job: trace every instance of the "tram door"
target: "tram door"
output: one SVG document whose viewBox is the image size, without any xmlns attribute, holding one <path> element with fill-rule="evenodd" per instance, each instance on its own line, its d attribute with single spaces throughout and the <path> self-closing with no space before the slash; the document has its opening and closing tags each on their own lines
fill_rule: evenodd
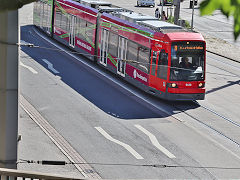
<svg viewBox="0 0 240 180">
<path fill-rule="evenodd" d="M 159 51 L 152 51 L 152 61 L 150 69 L 151 78 L 150 82 L 151 86 L 161 91 L 165 92 L 166 90 L 167 70 L 168 72 L 168 54 L 163 50 Z"/>
<path fill-rule="evenodd" d="M 119 36 L 118 47 L 118 53 L 117 68 L 117 73 L 122 76 L 125 77 L 126 63 L 127 62 L 122 60 L 126 60 L 127 50 L 127 39 L 123 37 Z"/>
<path fill-rule="evenodd" d="M 100 58 L 100 62 L 102 65 L 107 66 L 107 57 L 108 43 L 109 35 L 109 31 L 105 29 L 102 29 L 101 34 L 101 45 Z"/>
<path fill-rule="evenodd" d="M 76 20 L 76 16 L 70 14 L 69 17 L 69 22 L 70 20 L 69 24 L 70 28 L 69 26 L 69 46 L 73 47 L 74 49 L 75 45 L 75 30 Z"/>
</svg>

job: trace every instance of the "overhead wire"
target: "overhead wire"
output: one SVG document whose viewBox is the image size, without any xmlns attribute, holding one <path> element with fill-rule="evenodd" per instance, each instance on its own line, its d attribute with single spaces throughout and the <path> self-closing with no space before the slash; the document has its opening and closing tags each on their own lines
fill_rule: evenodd
<svg viewBox="0 0 240 180">
<path fill-rule="evenodd" d="M 24 47 L 36 48 L 48 50 L 63 52 L 68 52 L 70 53 L 84 56 L 93 57 L 101 58 L 102 56 L 88 54 L 86 53 L 82 53 L 75 51 L 70 51 L 63 50 L 56 48 L 51 48 L 39 46 L 33 45 L 35 44 L 27 43 L 28 44 L 22 43 L 11 43 L 0 41 L 1 44 L 12 45 L 16 45 L 22 47 L 26 46 Z M 154 64 L 154 65 L 150 63 L 139 62 L 134 60 L 129 60 L 125 59 L 115 58 L 117 60 L 124 62 L 129 62 L 127 63 L 146 65 L 151 66 L 149 65 L 156 67 L 170 67 L 172 69 L 177 70 L 181 70 L 190 71 L 194 72 L 195 70 L 183 68 L 181 67 L 173 67 L 166 65 L 162 65 Z M 216 73 L 207 72 L 206 73 L 210 74 L 214 74 Z M 226 76 L 225 74 L 217 74 L 220 75 Z M 235 77 L 240 77 L 240 76 L 235 75 Z"/>
<path fill-rule="evenodd" d="M 134 60 L 129 60 L 125 59 L 115 58 L 117 60 L 121 60 L 119 61 L 125 62 L 139 64 L 146 65 L 150 66 L 151 65 L 155 67 L 170 67 L 172 69 L 177 70 L 181 70 L 190 71 L 194 72 L 195 70 L 183 68 L 181 67 L 173 67 L 166 65 L 162 65 L 154 64 L 154 65 L 150 63 L 139 62 Z M 27 45 L 23 44 L 20 44 L 20 46 L 25 46 L 34 48 L 38 48 L 43 49 L 56 51 L 63 52 L 67 52 L 65 51 L 67 50 L 56 49 L 58 48 L 50 48 L 38 46 L 36 46 L 32 44 L 29 45 L 25 44 Z M 94 57 L 101 58 L 102 56 L 86 54 L 87 53 L 82 53 L 75 51 L 67 51 L 68 52 L 74 54 L 86 56 L 90 57 L 88 56 Z M 207 72 L 206 73 L 210 74 L 214 74 L 216 73 Z M 225 76 L 224 74 L 219 74 L 217 75 L 221 75 Z"/>
<path fill-rule="evenodd" d="M 37 46 L 33 44 L 28 44 L 16 43 L 16 45 L 21 46 L 19 47 L 24 46 L 25 46 L 33 48 L 37 48 L 49 50 L 63 52 L 68 52 L 74 54 L 93 57 L 101 58 L 102 56 L 88 54 L 86 53 L 82 53 L 75 51 L 69 51 L 63 50 L 56 48 L 51 48 L 39 46 Z M 195 71 L 195 70 L 183 68 L 181 67 L 173 67 L 166 65 L 160 65 L 148 63 L 141 62 L 134 60 L 130 60 L 118 58 L 114 58 L 114 59 L 124 62 L 139 64 L 146 65 L 151 65 L 157 67 L 168 67 L 179 70 L 194 71 Z M 12 43 L 11 45 L 13 45 Z"/>
<path fill-rule="evenodd" d="M 121 163 L 92 163 L 74 162 L 68 161 L 70 162 L 65 161 L 61 161 L 45 160 L 32 160 L 18 159 L 20 160 L 16 163 L 19 164 L 25 163 L 28 164 L 32 164 L 51 165 L 87 165 L 92 165 L 111 166 L 126 166 L 139 167 L 143 167 L 162 168 L 185 168 L 204 169 L 210 169 L 235 170 L 240 170 L 240 167 L 229 167 L 211 166 L 201 166 L 183 165 L 175 165 L 157 164 L 139 164 Z"/>
</svg>

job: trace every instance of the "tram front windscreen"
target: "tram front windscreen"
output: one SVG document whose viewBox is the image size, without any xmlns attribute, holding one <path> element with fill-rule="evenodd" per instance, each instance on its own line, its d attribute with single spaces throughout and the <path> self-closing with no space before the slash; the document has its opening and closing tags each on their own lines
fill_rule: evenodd
<svg viewBox="0 0 240 180">
<path fill-rule="evenodd" d="M 200 81 L 205 79 L 205 72 L 204 74 L 205 66 L 205 43 L 203 42 L 199 42 L 184 41 L 180 42 L 176 42 L 172 43 L 171 50 L 171 60 L 170 81 Z"/>
</svg>

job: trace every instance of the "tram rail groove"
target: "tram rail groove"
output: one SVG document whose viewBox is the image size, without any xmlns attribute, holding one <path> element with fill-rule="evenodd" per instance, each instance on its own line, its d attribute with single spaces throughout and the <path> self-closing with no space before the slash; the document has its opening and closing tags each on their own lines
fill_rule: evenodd
<svg viewBox="0 0 240 180">
<path fill-rule="evenodd" d="M 238 60 L 225 56 L 209 50 L 206 50 L 206 52 L 219 56 L 227 59 L 235 62 L 240 63 L 240 60 Z"/>
<path fill-rule="evenodd" d="M 235 144 L 239 147 L 240 147 L 240 142 L 238 142 L 232 138 L 227 135 L 223 132 L 204 122 L 198 118 L 186 112 L 182 109 L 176 105 L 170 104 L 169 102 L 169 105 L 175 108 L 188 116 L 192 119 L 196 121 L 201 124 L 217 133 L 225 138 L 229 140 Z M 240 128 L 240 124 L 224 116 L 209 108 L 200 104 L 196 101 L 191 101 L 195 104 L 201 107 L 211 113 L 221 118 L 227 122 L 237 127 L 238 128 Z"/>
<path fill-rule="evenodd" d="M 193 101 L 194 103 L 207 110 L 213 113 L 219 117 L 220 117 L 225 120 L 233 124 L 238 127 L 240 127 L 240 124 L 224 116 L 209 108 L 200 104 L 196 101 Z"/>
</svg>

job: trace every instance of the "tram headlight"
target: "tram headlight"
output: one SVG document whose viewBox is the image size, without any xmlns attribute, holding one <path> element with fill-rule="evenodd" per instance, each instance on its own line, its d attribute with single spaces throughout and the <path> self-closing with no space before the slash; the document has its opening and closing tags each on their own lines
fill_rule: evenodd
<svg viewBox="0 0 240 180">
<path fill-rule="evenodd" d="M 168 87 L 173 88 L 177 88 L 178 87 L 176 83 L 168 83 Z"/>
<path fill-rule="evenodd" d="M 203 88 L 205 84 L 203 83 L 199 83 L 198 86 L 199 88 Z"/>
</svg>

